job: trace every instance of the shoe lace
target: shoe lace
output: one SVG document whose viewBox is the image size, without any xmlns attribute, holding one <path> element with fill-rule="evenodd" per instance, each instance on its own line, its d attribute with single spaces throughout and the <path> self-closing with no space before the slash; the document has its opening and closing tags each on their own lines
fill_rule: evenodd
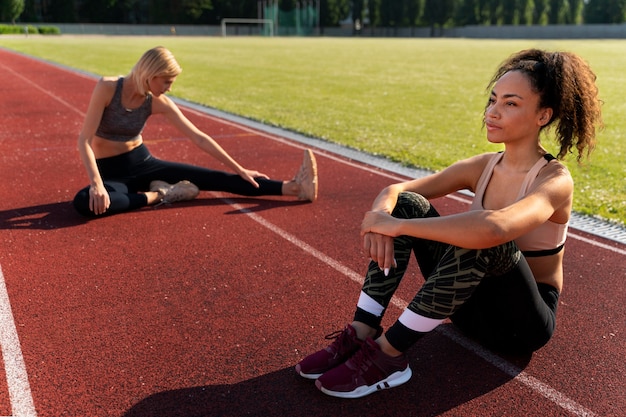
<svg viewBox="0 0 626 417">
<path fill-rule="evenodd" d="M 160 190 L 156 192 L 158 192 L 160 199 L 160 201 L 152 207 L 155 208 L 165 204 L 169 204 L 169 202 L 165 200 L 165 193 L 164 193 Z"/>
<path fill-rule="evenodd" d="M 337 354 L 343 354 L 346 349 L 349 345 L 349 339 L 348 332 L 344 330 L 337 330 L 325 336 L 325 340 L 334 340 L 334 342 L 328 347 L 333 353 Z"/>
<path fill-rule="evenodd" d="M 369 367 L 374 361 L 375 355 L 376 357 L 376 352 L 373 347 L 368 344 L 369 343 L 364 343 L 360 349 L 349 359 L 355 367 L 355 369 L 364 369 Z"/>
<path fill-rule="evenodd" d="M 162 190 L 159 190 L 157 191 L 160 197 L 160 201 L 152 207 L 155 208 L 156 208 L 162 205 L 168 205 L 172 203 L 166 199 L 166 197 L 167 193 Z"/>
</svg>

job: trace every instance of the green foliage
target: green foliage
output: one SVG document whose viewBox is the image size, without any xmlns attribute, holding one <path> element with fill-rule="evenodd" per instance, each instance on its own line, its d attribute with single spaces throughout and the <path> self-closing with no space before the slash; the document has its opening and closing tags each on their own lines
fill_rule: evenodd
<svg viewBox="0 0 626 417">
<path fill-rule="evenodd" d="M 192 21 L 196 21 L 201 18 L 204 12 L 208 10 L 211 10 L 212 6 L 211 0 L 184 0 L 182 3 L 184 7 L 185 13 Z"/>
<path fill-rule="evenodd" d="M 38 27 L 31 25 L 4 25 L 0 24 L 0 34 L 24 34 L 22 35 L 39 34 L 45 35 L 54 34 L 60 34 L 61 32 L 59 28 L 55 26 L 38 26 Z"/>
<path fill-rule="evenodd" d="M 584 19 L 586 23 L 624 23 L 626 20 L 626 0 L 588 0 L 584 9 Z"/>
<path fill-rule="evenodd" d="M 60 31 L 59 27 L 53 26 L 38 26 L 37 29 L 38 33 L 44 35 L 57 35 L 61 34 L 61 29 Z"/>
<path fill-rule="evenodd" d="M 337 26 L 348 17 L 365 23 L 369 20 L 370 27 L 384 27 L 393 28 L 423 26 L 446 27 L 469 25 L 528 25 L 598 23 L 620 23 L 625 21 L 626 0 L 319 0 L 321 25 L 328 27 Z M 253 0 L 46 0 L 41 2 L 32 0 L 0 0 L 0 20 L 12 21 L 18 17 L 23 21 L 31 22 L 46 21 L 57 22 L 165 24 L 219 24 L 223 17 L 258 18 L 260 4 L 270 7 L 270 3 Z M 280 0 L 276 3 L 284 13 L 293 11 L 297 5 L 306 8 L 315 0 Z"/>
<path fill-rule="evenodd" d="M 382 156 L 409 166 L 438 170 L 457 160 L 482 152 L 500 150 L 500 146 L 488 143 L 481 127 L 482 113 L 487 96 L 486 85 L 497 65 L 512 52 L 531 47 L 574 51 L 589 61 L 597 75 L 603 106 L 604 130 L 599 132 L 597 149 L 586 164 L 578 166 L 573 157 L 565 161 L 576 183 L 575 208 L 577 212 L 623 223 L 626 219 L 626 105 L 623 99 L 626 83 L 623 73 L 626 63 L 626 41 L 598 40 L 555 41 L 551 40 L 393 39 L 351 38 L 214 38 L 41 37 L 29 39 L 0 37 L 0 45 L 38 56 L 99 75 L 126 74 L 145 49 L 161 44 L 171 48 L 184 70 L 174 85 L 172 94 L 192 101 Z M 552 153 L 557 152 L 548 135 L 542 142 Z"/>
<path fill-rule="evenodd" d="M 0 21 L 9 22 L 15 23 L 16 19 L 21 15 L 24 10 L 25 6 L 24 0 L 0 0 Z"/>
<path fill-rule="evenodd" d="M 426 0 L 424 11 L 424 20 L 431 26 L 436 26 L 443 27 L 449 20 L 453 18 L 455 12 L 456 0 Z"/>
<path fill-rule="evenodd" d="M 37 28 L 33 26 L 29 25 L 8 25 L 0 24 L 0 34 L 34 34 L 38 33 Z"/>
</svg>

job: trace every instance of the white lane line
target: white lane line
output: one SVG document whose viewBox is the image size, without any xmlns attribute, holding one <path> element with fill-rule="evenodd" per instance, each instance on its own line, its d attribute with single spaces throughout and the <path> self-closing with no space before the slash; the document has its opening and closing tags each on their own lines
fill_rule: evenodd
<svg viewBox="0 0 626 417">
<path fill-rule="evenodd" d="M 593 240 L 576 234 L 568 230 L 568 237 L 570 237 L 584 242 L 593 246 L 599 247 L 608 250 L 618 253 L 618 254 L 626 256 L 626 250 L 599 242 Z"/>
<path fill-rule="evenodd" d="M 50 93 L 50 91 L 42 87 L 35 83 L 30 79 L 27 78 L 10 68 L 5 65 L 0 65 L 3 70 L 9 72 L 13 75 L 19 78 L 27 84 L 34 88 L 38 90 L 45 95 L 57 101 L 68 108 L 77 113 L 83 118 L 86 114 L 70 103 Z"/>
<path fill-rule="evenodd" d="M 593 417 L 597 415 L 550 386 L 531 376 L 514 365 L 457 332 L 446 326 L 440 326 L 435 330 L 478 356 L 510 377 L 517 382 L 522 384 L 564 409 L 576 416 L 585 417 Z M 354 281 L 362 285 L 364 280 L 364 274 L 360 274 L 348 268 L 338 261 L 318 250 L 286 231 L 226 197 L 220 193 L 212 193 L 238 211 L 248 216 L 259 224 L 323 262 Z M 391 303 L 402 311 L 408 305 L 406 301 L 394 296 Z"/>
<path fill-rule="evenodd" d="M 6 375 L 7 382 L 13 417 L 36 417 L 37 415 L 34 404 L 20 344 L 11 308 L 5 281 L 4 276 L 0 266 L 0 342 Z"/>
</svg>

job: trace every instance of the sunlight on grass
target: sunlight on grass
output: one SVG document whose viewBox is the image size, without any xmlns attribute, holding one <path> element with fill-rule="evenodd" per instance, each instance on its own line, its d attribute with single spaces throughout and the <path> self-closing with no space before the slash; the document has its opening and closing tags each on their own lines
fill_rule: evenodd
<svg viewBox="0 0 626 417">
<path fill-rule="evenodd" d="M 156 45 L 164 45 L 173 51 L 184 70 L 174 86 L 172 94 L 191 101 L 389 158 L 406 165 L 438 170 L 457 160 L 481 152 L 501 149 L 486 141 L 481 125 L 482 111 L 487 98 L 485 87 L 497 65 L 510 54 L 529 47 L 566 50 L 578 53 L 589 61 L 598 76 L 606 127 L 598 136 L 598 147 L 587 166 L 577 166 L 573 157 L 566 162 L 576 182 L 575 211 L 621 222 L 626 221 L 626 168 L 624 163 L 626 150 L 626 103 L 623 99 L 626 87 L 623 71 L 626 66 L 626 41 L 595 40 L 591 41 L 486 40 L 449 39 L 308 38 L 103 37 L 54 37 L 0 38 L 0 45 L 99 75 L 126 74 L 145 50 Z M 548 141 L 544 144 L 555 153 L 554 145 Z"/>
</svg>

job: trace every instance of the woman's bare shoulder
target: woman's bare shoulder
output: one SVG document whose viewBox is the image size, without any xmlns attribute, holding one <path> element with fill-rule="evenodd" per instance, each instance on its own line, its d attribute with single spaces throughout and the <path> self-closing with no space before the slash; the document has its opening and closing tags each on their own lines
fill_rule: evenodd
<svg viewBox="0 0 626 417">
<path fill-rule="evenodd" d="M 532 186 L 531 190 L 541 187 L 545 184 L 549 184 L 554 187 L 560 188 L 573 189 L 573 180 L 569 170 L 560 160 L 552 160 L 542 168 Z"/>
<path fill-rule="evenodd" d="M 122 78 L 119 76 L 104 76 L 98 79 L 97 85 L 105 86 L 108 88 L 115 88 L 119 79 Z"/>
<path fill-rule="evenodd" d="M 177 106 L 171 98 L 164 94 L 160 94 L 162 95 L 152 97 L 152 114 L 158 114 L 160 113 L 165 114 L 171 113 L 172 114 L 179 113 L 179 110 Z"/>
<path fill-rule="evenodd" d="M 462 171 L 471 170 L 481 174 L 488 162 L 492 160 L 498 153 L 494 152 L 490 152 L 472 156 L 465 159 L 460 160 L 449 166 L 455 170 L 461 169 Z"/>
<path fill-rule="evenodd" d="M 120 77 L 118 76 L 116 77 L 102 77 L 98 80 L 96 85 L 94 89 L 94 94 L 101 95 L 107 98 L 111 98 L 117 86 L 117 82 Z"/>
</svg>

